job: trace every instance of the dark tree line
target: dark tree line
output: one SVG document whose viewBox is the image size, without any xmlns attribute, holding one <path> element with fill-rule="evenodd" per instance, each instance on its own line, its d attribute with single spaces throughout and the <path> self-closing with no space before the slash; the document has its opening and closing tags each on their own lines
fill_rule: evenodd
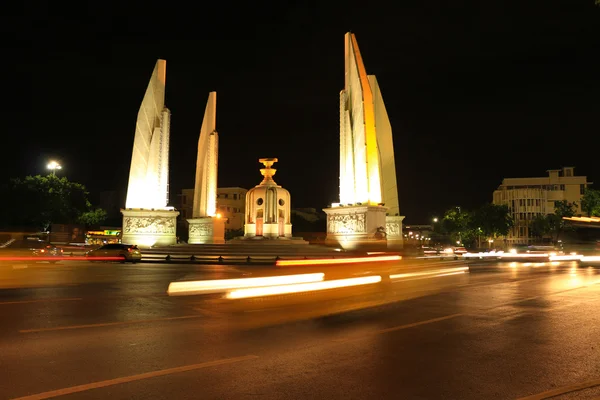
<svg viewBox="0 0 600 400">
<path fill-rule="evenodd" d="M 93 208 L 88 198 L 89 193 L 82 184 L 71 182 L 66 178 L 53 175 L 44 176 L 39 175 L 22 178 L 14 178 L 0 187 L 0 226 L 4 228 L 30 228 L 45 230 L 52 224 L 72 224 L 76 223 L 90 225 L 94 225 L 102 223 L 106 217 L 106 212 L 99 208 Z"/>
</svg>

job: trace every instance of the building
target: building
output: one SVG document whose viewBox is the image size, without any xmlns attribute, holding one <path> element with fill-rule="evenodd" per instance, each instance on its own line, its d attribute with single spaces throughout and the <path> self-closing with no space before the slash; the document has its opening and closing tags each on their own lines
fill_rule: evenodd
<svg viewBox="0 0 600 400">
<path fill-rule="evenodd" d="M 231 231 L 240 230 L 244 227 L 245 209 L 245 197 L 248 190 L 240 187 L 226 187 L 224 188 L 217 188 L 217 211 L 225 221 L 225 227 L 226 231 Z M 181 214 L 181 221 L 185 221 L 192 217 L 193 209 L 194 189 L 183 189 L 181 193 L 180 200 L 179 210 Z"/>
<path fill-rule="evenodd" d="M 582 214 L 580 200 L 587 186 L 591 185 L 586 176 L 575 176 L 573 167 L 565 167 L 559 170 L 548 170 L 548 177 L 514 178 L 504 178 L 502 183 L 493 194 L 493 203 L 499 205 L 507 205 L 514 221 L 514 225 L 507 238 L 508 244 L 521 243 L 525 244 L 533 240 L 532 232 L 529 228 L 530 222 L 538 215 L 553 214 L 555 202 L 565 200 L 570 203 L 576 203 L 576 214 Z"/>
</svg>

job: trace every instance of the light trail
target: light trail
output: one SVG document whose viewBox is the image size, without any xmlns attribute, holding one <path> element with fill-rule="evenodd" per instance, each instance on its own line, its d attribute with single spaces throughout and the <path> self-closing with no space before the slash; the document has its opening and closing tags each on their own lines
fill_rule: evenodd
<svg viewBox="0 0 600 400">
<path fill-rule="evenodd" d="M 380 282 L 383 279 L 378 275 L 362 277 L 332 280 L 310 283 L 304 283 L 298 284 L 263 287 L 239 289 L 230 291 L 226 294 L 226 298 L 231 299 L 239 299 L 257 297 L 261 297 L 277 295 L 308 292 L 339 288 L 372 284 Z"/>
<path fill-rule="evenodd" d="M 203 294 L 224 292 L 228 290 L 241 288 L 264 287 L 280 285 L 306 283 L 323 281 L 324 277 L 324 273 L 312 273 L 310 274 L 302 274 L 279 276 L 231 279 L 195 281 L 173 282 L 170 283 L 167 293 L 172 296 L 179 295 L 186 295 Z"/>
<path fill-rule="evenodd" d="M 0 262 L 5 261 L 64 261 L 122 261 L 127 259 L 124 257 L 97 257 L 75 256 L 59 256 L 53 257 L 51 256 L 47 257 L 41 256 L 37 257 L 33 256 L 25 256 L 23 257 L 0 257 Z"/>
<path fill-rule="evenodd" d="M 393 274 L 389 275 L 390 279 L 394 280 L 398 280 L 411 278 L 430 277 L 435 277 L 453 275 L 462 274 L 468 272 L 470 268 L 466 267 L 461 267 L 442 269 L 427 271 L 409 273 Z"/>
<path fill-rule="evenodd" d="M 398 255 L 392 255 L 390 256 L 381 256 L 365 257 L 361 257 L 338 259 L 319 259 L 287 260 L 279 260 L 275 263 L 278 267 L 289 266 L 316 265 L 330 265 L 343 264 L 366 263 L 372 262 L 391 261 L 397 261 L 402 259 L 402 257 Z"/>
</svg>

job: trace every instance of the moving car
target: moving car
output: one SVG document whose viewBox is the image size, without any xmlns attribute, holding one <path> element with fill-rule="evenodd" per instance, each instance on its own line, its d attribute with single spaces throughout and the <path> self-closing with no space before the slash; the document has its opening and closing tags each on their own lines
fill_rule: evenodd
<svg viewBox="0 0 600 400">
<path fill-rule="evenodd" d="M 93 259 L 94 257 L 98 258 L 113 257 L 121 258 L 125 261 L 129 261 L 134 263 L 142 259 L 142 255 L 137 245 L 121 244 L 106 244 L 96 249 L 91 250 L 86 253 L 86 257 Z"/>
<path fill-rule="evenodd" d="M 57 247 L 46 241 L 35 238 L 28 239 L 16 240 L 9 242 L 0 248 L 0 257 L 9 257 L 14 259 L 36 257 L 43 258 L 45 259 L 39 261 L 48 261 L 52 263 L 58 262 L 58 260 L 48 260 L 48 258 L 58 258 L 63 256 L 63 249 Z"/>
</svg>

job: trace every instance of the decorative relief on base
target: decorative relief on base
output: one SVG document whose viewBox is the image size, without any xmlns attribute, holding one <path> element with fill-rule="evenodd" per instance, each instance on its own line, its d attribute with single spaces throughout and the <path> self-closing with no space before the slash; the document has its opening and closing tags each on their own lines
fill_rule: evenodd
<svg viewBox="0 0 600 400">
<path fill-rule="evenodd" d="M 391 237 L 401 236 L 401 224 L 396 222 L 387 222 L 386 225 L 386 234 Z"/>
<path fill-rule="evenodd" d="M 386 230 L 387 236 L 388 246 L 397 247 L 403 247 L 403 237 L 402 222 L 405 217 L 403 216 L 386 216 Z"/>
<path fill-rule="evenodd" d="M 366 219 L 366 213 L 359 213 L 357 214 L 332 214 L 328 215 L 327 225 L 328 229 L 328 233 L 362 233 L 366 232 L 366 227 L 365 223 Z"/>
<path fill-rule="evenodd" d="M 124 217 L 123 228 L 124 233 L 129 233 L 134 234 L 138 233 L 151 234 L 175 234 L 175 218 L 171 217 Z"/>
<path fill-rule="evenodd" d="M 212 238 L 213 232 L 213 228 L 212 223 L 208 222 L 210 223 L 190 223 L 189 228 L 189 236 L 195 236 L 193 237 L 202 236 L 211 236 Z"/>
</svg>

